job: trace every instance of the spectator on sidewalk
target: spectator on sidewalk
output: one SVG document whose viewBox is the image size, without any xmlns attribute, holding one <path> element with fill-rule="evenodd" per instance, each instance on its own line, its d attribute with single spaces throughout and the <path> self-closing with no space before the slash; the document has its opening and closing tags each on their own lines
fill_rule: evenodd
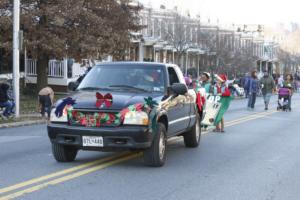
<svg viewBox="0 0 300 200">
<path fill-rule="evenodd" d="M 263 97 L 265 106 L 265 110 L 268 110 L 269 103 L 273 92 L 275 91 L 275 84 L 273 79 L 266 70 L 265 72 L 264 70 L 264 75 L 260 81 L 260 83 L 262 90 Z"/>
<path fill-rule="evenodd" d="M 0 116 L 4 119 L 6 119 L 11 116 L 12 113 L 13 115 L 13 109 L 14 111 L 15 104 L 12 98 L 8 95 L 9 85 L 5 83 L 1 83 L 3 84 L 0 84 L 0 107 L 4 108 L 5 109 L 2 115 Z"/>
<path fill-rule="evenodd" d="M 46 88 L 41 89 L 38 94 L 39 108 L 40 114 L 41 112 L 42 117 L 45 117 L 45 113 L 47 113 L 48 120 L 49 118 L 50 120 L 50 115 L 52 104 L 53 106 L 54 97 L 54 93 L 52 89 L 53 88 L 48 87 L 44 87 Z"/>
<path fill-rule="evenodd" d="M 247 89 L 249 98 L 248 99 L 248 108 L 249 110 L 253 110 L 255 106 L 257 93 L 259 92 L 259 85 L 257 77 L 257 71 L 252 71 L 251 76 L 251 77 L 247 83 L 246 87 Z"/>
</svg>

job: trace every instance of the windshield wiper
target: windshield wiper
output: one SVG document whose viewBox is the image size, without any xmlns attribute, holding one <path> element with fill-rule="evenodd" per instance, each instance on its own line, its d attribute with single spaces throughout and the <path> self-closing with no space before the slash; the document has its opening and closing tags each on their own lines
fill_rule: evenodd
<svg viewBox="0 0 300 200">
<path fill-rule="evenodd" d="M 84 87 L 82 88 L 77 89 L 79 90 L 107 90 L 110 88 L 98 87 Z"/>
<path fill-rule="evenodd" d="M 141 88 L 128 85 L 110 85 L 112 86 L 108 86 L 114 88 L 119 88 L 132 89 L 144 92 L 150 92 L 148 90 Z"/>
</svg>

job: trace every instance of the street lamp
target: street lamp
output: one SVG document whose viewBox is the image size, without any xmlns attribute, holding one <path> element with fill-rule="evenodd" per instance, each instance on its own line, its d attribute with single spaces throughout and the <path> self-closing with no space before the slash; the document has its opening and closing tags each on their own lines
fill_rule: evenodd
<svg viewBox="0 0 300 200">
<path fill-rule="evenodd" d="M 20 111 L 19 106 L 20 101 L 19 100 L 19 72 L 20 68 L 19 57 L 19 51 L 20 40 L 19 36 L 20 24 L 20 0 L 14 0 L 13 3 L 13 88 L 15 104 L 15 117 L 18 118 L 20 113 L 18 112 Z"/>
</svg>

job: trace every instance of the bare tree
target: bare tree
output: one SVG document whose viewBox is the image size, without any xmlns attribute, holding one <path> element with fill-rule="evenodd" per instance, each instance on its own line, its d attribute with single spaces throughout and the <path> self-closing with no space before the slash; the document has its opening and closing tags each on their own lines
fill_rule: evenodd
<svg viewBox="0 0 300 200">
<path fill-rule="evenodd" d="M 138 5 L 134 5 L 130 0 L 92 0 L 88 1 L 84 0 L 21 0 L 21 27 L 24 32 L 25 43 L 28 49 L 30 49 L 33 57 L 37 59 L 37 89 L 41 88 L 47 85 L 47 72 L 48 60 L 51 58 L 61 58 L 67 55 L 78 60 L 82 58 L 99 57 L 106 54 L 113 55 L 121 59 L 130 42 L 130 31 L 136 31 L 140 29 L 138 11 L 142 8 Z M 12 1 L 8 0 L 0 0 L 0 33 L 5 39 L 2 46 L 8 49 L 11 47 L 12 7 Z"/>
<path fill-rule="evenodd" d="M 174 47 L 177 52 L 177 61 L 175 61 L 179 64 L 181 60 L 182 62 L 183 60 L 183 56 L 190 47 L 190 45 L 192 41 L 190 35 L 190 30 L 189 32 L 190 24 L 191 20 L 189 18 L 182 15 L 177 12 L 172 13 L 165 16 L 164 23 L 168 26 L 165 26 L 164 34 L 164 38 L 163 39 L 165 40 Z"/>
</svg>

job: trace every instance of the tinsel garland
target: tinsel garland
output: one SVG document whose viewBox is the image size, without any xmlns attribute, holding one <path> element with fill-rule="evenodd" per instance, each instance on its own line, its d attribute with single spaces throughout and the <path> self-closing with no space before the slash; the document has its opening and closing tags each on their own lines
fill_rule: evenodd
<svg viewBox="0 0 300 200">
<path fill-rule="evenodd" d="M 90 114 L 79 111 L 73 110 L 73 107 L 71 106 L 67 108 L 68 121 L 69 125 L 79 125 L 89 127 L 114 126 L 118 126 L 124 123 L 125 115 L 129 112 L 145 112 L 148 114 L 150 121 L 149 126 L 153 132 L 154 131 L 156 130 L 156 123 L 157 111 L 154 107 L 158 105 L 157 102 L 152 99 L 152 97 L 149 97 L 144 99 L 144 103 L 137 103 L 121 110 L 120 112 L 116 113 L 111 113 L 95 112 Z"/>
</svg>

